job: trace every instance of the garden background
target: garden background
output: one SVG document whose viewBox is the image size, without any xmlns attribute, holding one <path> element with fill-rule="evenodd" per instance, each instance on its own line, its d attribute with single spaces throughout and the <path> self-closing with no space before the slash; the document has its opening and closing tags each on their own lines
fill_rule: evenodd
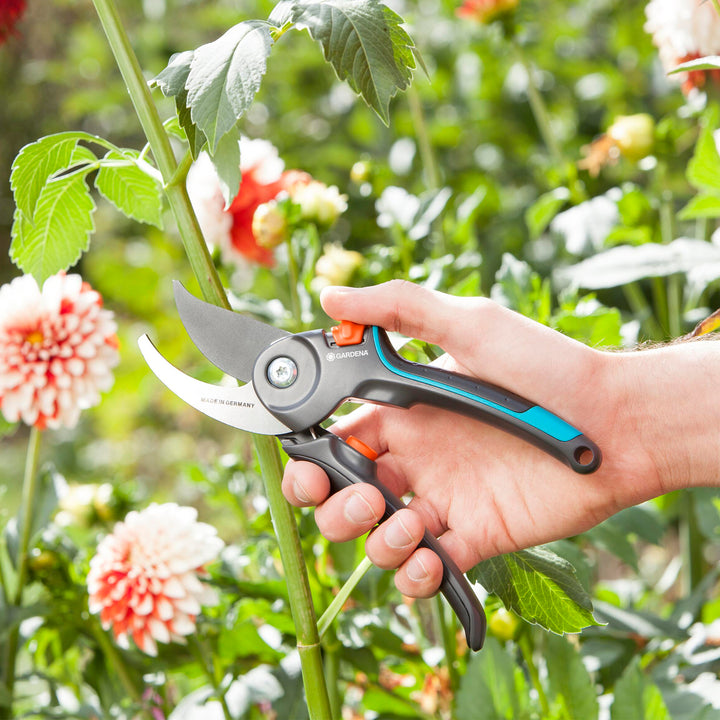
<svg viewBox="0 0 720 720">
<path fill-rule="evenodd" d="M 411 87 L 392 98 L 386 124 L 336 75 L 307 31 L 278 38 L 257 95 L 239 124 L 243 135 L 271 141 L 287 169 L 299 169 L 336 188 L 332 217 L 282 216 L 296 232 L 261 263 L 214 250 L 213 259 L 235 307 L 290 329 L 329 325 L 317 301 L 320 288 L 329 283 L 372 284 L 399 277 L 458 295 L 485 295 L 589 344 L 614 348 L 680 337 L 719 306 L 720 242 L 713 237 L 720 211 L 720 159 L 712 132 L 719 126 L 717 70 L 699 70 L 673 80 L 658 58 L 644 4 L 607 0 L 500 3 L 499 15 L 482 15 L 489 3 L 472 3 L 465 14 L 450 0 L 392 2 L 421 56 Z M 13 602 L 15 540 L 29 433 L 25 424 L 3 421 L 0 484 L 4 591 L 0 611 L 4 681 L 12 654 L 16 717 L 307 718 L 287 594 L 263 485 L 249 438 L 198 414 L 162 387 L 137 352 L 136 338 L 147 331 L 172 362 L 205 381 L 219 380 L 182 333 L 172 299 L 172 278 L 199 294 L 168 208 L 161 223 L 132 221 L 96 194 L 95 235 L 75 268 L 115 314 L 120 354 L 112 389 L 72 427 L 43 431 L 26 577 L 19 602 Z M 387 572 L 369 570 L 322 639 L 325 676 L 335 718 L 678 718 L 682 720 L 720 718 L 720 602 L 717 598 L 720 492 L 700 490 L 662 498 L 620 514 L 580 537 L 552 544 L 553 557 L 592 600 L 598 625 L 564 638 L 517 618 L 528 608 L 510 594 L 488 596 L 489 639 L 480 654 L 468 653 L 460 627 L 441 601 L 403 601 Z M 76 0 L 0 4 L 0 19 L 13 27 L 0 33 L 0 244 L 9 251 L 15 205 L 10 185 L 11 164 L 22 147 L 46 135 L 76 129 L 140 151 L 146 142 L 92 4 Z M 205 608 L 188 643 L 158 644 L 156 656 L 116 645 L 88 610 L 86 575 L 98 543 L 126 514 L 157 502 L 193 506 L 226 544 L 209 571 L 219 604 Z M 269 17 L 273 3 L 240 1 L 127 0 L 119 10 L 147 80 L 163 72 L 171 55 L 208 43 L 242 20 Z M 310 511 L 297 512 L 312 594 L 320 615 L 363 558 L 362 542 L 331 545 L 319 536 Z M 717 7 L 707 0 L 703 43 L 675 60 L 720 53 Z M 154 89 L 162 120 L 175 116 L 175 101 Z M 8 282 L 22 272 L 1 252 L 0 281 Z M 655 1 L 659 15 L 677 5 L 699 12 L 695 2 Z M 435 350 L 410 343 L 410 357 L 427 361 Z M 562 630 L 562 620 L 548 615 L 539 624 Z M 8 690 L 0 688 L 0 707 L 10 708 Z"/>
</svg>

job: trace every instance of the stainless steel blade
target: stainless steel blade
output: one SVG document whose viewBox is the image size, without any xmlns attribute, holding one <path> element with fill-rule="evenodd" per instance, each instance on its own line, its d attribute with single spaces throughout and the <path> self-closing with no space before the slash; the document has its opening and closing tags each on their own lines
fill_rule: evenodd
<svg viewBox="0 0 720 720">
<path fill-rule="evenodd" d="M 185 374 L 166 360 L 155 347 L 146 334 L 137 340 L 140 350 L 149 367 L 160 380 L 175 394 L 188 404 L 210 417 L 236 428 L 260 434 L 277 435 L 292 431 L 267 411 L 257 397 L 252 382 L 240 387 L 225 387 L 202 382 Z"/>
<path fill-rule="evenodd" d="M 255 358 L 271 343 L 291 334 L 287 332 L 240 314 L 213 305 L 199 299 L 187 291 L 179 281 L 173 281 L 174 293 L 176 305 L 182 322 L 192 341 L 209 361 L 224 372 L 242 381 L 251 380 Z"/>
</svg>

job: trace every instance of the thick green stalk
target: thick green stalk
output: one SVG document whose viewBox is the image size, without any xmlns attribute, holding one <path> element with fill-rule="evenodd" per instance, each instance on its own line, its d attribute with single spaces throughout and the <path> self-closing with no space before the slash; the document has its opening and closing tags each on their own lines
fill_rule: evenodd
<svg viewBox="0 0 720 720">
<path fill-rule="evenodd" d="M 297 644 L 301 662 L 307 702 L 311 720 L 332 718 L 323 669 L 320 639 L 310 591 L 307 572 L 293 511 L 282 495 L 281 485 L 283 469 L 277 449 L 277 442 L 274 437 L 254 435 L 253 440 L 264 481 L 274 528 L 278 539 L 282 561 L 285 572 L 291 609 L 297 632 Z"/>
<path fill-rule="evenodd" d="M 165 184 L 166 195 L 177 224 L 189 261 L 201 287 L 205 300 L 229 309 L 229 304 L 215 269 L 187 193 L 184 183 L 174 182 L 176 178 L 177 164 L 169 138 L 163 126 L 150 91 L 121 20 L 114 0 L 93 0 L 99 18 L 120 71 L 125 82 L 140 123 L 146 136 L 156 163 Z"/>
<path fill-rule="evenodd" d="M 190 201 L 169 141 L 136 57 L 120 19 L 114 0 L 93 0 L 96 10 L 150 146 L 154 158 L 165 182 L 166 194 L 192 268 L 206 300 L 222 307 L 229 308 L 229 303 L 212 261 Z M 273 437 L 253 436 L 262 471 L 285 571 L 294 621 L 296 625 L 306 693 L 311 720 L 327 720 L 331 718 L 325 685 L 319 640 L 308 579 L 297 528 L 292 511 L 282 495 L 280 487 L 282 468 L 277 443 Z"/>
<path fill-rule="evenodd" d="M 40 446 L 41 431 L 35 427 L 31 427 L 29 437 L 23 483 L 21 506 L 21 534 L 18 550 L 18 568 L 15 592 L 7 595 L 12 598 L 13 607 L 21 607 L 24 587 L 27 579 L 29 546 L 32 534 L 32 523 L 34 502 L 37 489 L 39 452 Z M 15 680 L 17 653 L 19 641 L 19 625 L 15 625 L 10 632 L 7 641 L 4 674 L 4 683 L 9 701 L 8 713 L 12 716 L 12 703 Z M 0 703 L 0 710 L 4 709 Z"/>
</svg>

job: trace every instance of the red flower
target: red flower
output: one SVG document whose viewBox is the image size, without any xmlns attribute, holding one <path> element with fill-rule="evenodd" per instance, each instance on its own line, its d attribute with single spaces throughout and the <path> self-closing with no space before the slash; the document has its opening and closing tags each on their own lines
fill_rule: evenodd
<svg viewBox="0 0 720 720">
<path fill-rule="evenodd" d="M 24 13 L 26 8 L 26 0 L 0 0 L 0 45 L 6 42 L 9 37 L 15 34 L 15 27 L 18 22 Z"/>
<path fill-rule="evenodd" d="M 298 185 L 308 183 L 311 179 L 308 174 L 294 170 L 283 172 L 284 164 L 278 155 L 277 149 L 268 141 L 259 139 L 253 140 L 243 137 L 240 146 L 242 179 L 238 193 L 228 209 L 224 209 L 224 203 L 217 175 L 210 159 L 205 153 L 201 154 L 188 175 L 187 188 L 205 238 L 209 246 L 219 246 L 225 260 L 238 265 L 248 261 L 270 267 L 274 265 L 274 256 L 271 250 L 259 245 L 252 231 L 253 217 L 258 206 L 276 198 L 281 191 L 291 192 Z"/>
<path fill-rule="evenodd" d="M 498 16 L 515 8 L 518 4 L 519 0 L 465 0 L 464 4 L 456 11 L 459 17 L 470 19 L 483 23 L 489 22 Z"/>
</svg>

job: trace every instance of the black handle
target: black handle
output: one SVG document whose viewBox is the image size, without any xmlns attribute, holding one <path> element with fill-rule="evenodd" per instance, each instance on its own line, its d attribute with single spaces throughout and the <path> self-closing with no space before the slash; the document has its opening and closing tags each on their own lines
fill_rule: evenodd
<svg viewBox="0 0 720 720">
<path fill-rule="evenodd" d="M 309 461 L 321 467 L 329 475 L 332 493 L 357 483 L 366 482 L 378 488 L 385 499 L 386 509 L 382 521 L 388 518 L 396 511 L 405 507 L 404 503 L 378 481 L 375 463 L 334 435 L 316 427 L 317 438 L 299 433 L 281 438 L 284 450 L 292 459 Z M 445 596 L 464 628 L 468 645 L 473 650 L 478 650 L 483 646 L 486 629 L 486 619 L 482 606 L 464 575 L 434 537 L 427 530 L 418 547 L 427 547 L 439 556 L 443 564 L 443 577 L 440 590 Z"/>
<path fill-rule="evenodd" d="M 585 474 L 595 471 L 601 463 L 601 452 L 597 445 L 579 430 L 544 408 L 504 389 L 476 379 L 432 366 L 407 361 L 395 352 L 384 330 L 371 326 L 367 332 L 371 337 L 380 361 L 387 373 L 378 373 L 364 383 L 358 396 L 379 402 L 406 407 L 419 403 L 426 403 L 480 419 L 521 437 L 561 460 L 578 473 Z"/>
</svg>

